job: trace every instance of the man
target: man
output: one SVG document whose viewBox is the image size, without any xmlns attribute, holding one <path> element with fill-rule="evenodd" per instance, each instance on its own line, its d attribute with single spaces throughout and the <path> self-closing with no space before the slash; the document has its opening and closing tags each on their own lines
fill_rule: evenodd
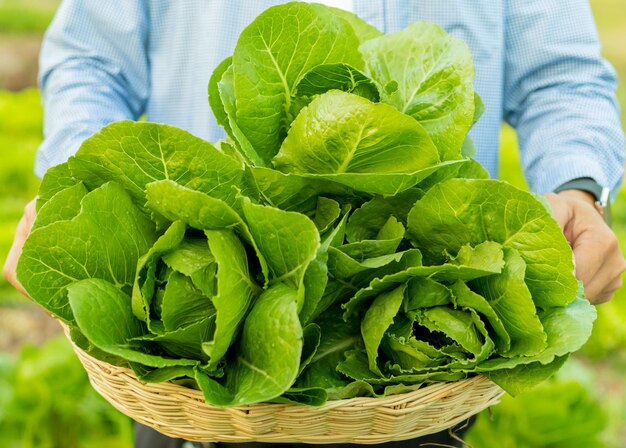
<svg viewBox="0 0 626 448">
<path fill-rule="evenodd" d="M 544 194 L 575 253 L 577 277 L 584 282 L 586 296 L 595 304 L 609 300 L 621 285 L 621 275 L 626 265 L 616 239 L 596 205 L 596 201 L 606 202 L 608 190 L 616 191 L 623 175 L 624 139 L 614 93 L 616 76 L 602 57 L 589 5 L 583 0 L 548 2 L 535 0 L 495 1 L 422 0 L 389 2 L 358 0 L 333 3 L 351 10 L 387 34 L 420 19 L 438 24 L 452 34 L 468 43 L 476 65 L 476 89 L 485 103 L 486 112 L 471 133 L 478 150 L 476 157 L 496 178 L 500 123 L 504 119 L 517 129 L 526 178 L 532 190 Z M 145 114 L 148 120 L 176 125 L 212 142 L 223 136 L 206 102 L 206 87 L 210 74 L 220 61 L 232 53 L 238 35 L 257 14 L 277 2 L 269 0 L 251 2 L 190 0 L 185 2 L 154 0 L 115 2 L 89 2 L 65 0 L 45 37 L 41 58 L 41 87 L 45 109 L 45 140 L 39 151 L 35 169 L 41 177 L 49 167 L 65 161 L 78 147 L 83 140 L 109 122 L 124 119 L 136 119 Z M 33 202 L 27 208 L 4 270 L 6 278 L 19 288 L 14 274 L 15 264 L 34 217 Z M 437 443 L 457 443 L 450 437 Z"/>
</svg>

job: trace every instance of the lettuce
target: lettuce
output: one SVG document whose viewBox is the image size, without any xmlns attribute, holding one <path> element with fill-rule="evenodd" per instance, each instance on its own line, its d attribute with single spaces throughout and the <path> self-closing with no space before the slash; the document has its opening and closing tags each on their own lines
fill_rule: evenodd
<svg viewBox="0 0 626 448">
<path fill-rule="evenodd" d="M 37 220 L 18 264 L 18 277 L 33 299 L 70 327 L 73 341 L 96 358 L 131 367 L 143 382 L 176 381 L 203 391 L 207 403 L 228 406 L 270 401 L 318 405 L 329 399 L 402 393 L 434 381 L 453 381 L 481 372 L 513 394 L 548 378 L 589 337 L 596 310 L 585 300 L 575 278 L 572 253 L 556 222 L 538 199 L 503 182 L 486 179 L 485 171 L 470 157 L 473 145 L 466 134 L 482 113 L 482 103 L 472 88 L 474 66 L 467 46 L 430 23 L 417 23 L 396 34 L 383 35 L 355 16 L 319 5 L 295 2 L 267 9 L 241 33 L 233 54 L 217 67 L 209 83 L 209 103 L 229 138 L 213 145 L 172 126 L 124 121 L 111 124 L 86 140 L 73 158 L 46 173 L 39 195 Z"/>
</svg>

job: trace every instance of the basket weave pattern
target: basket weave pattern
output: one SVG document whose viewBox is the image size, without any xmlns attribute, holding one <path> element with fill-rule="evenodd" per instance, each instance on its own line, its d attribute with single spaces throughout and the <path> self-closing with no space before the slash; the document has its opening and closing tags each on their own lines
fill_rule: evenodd
<svg viewBox="0 0 626 448">
<path fill-rule="evenodd" d="M 452 383 L 436 383 L 409 393 L 379 398 L 362 397 L 343 400 L 331 401 L 320 407 L 279 404 L 258 404 L 219 409 L 206 403 L 201 392 L 171 383 L 145 384 L 140 382 L 131 370 L 110 365 L 93 358 L 74 345 L 75 351 L 87 371 L 93 387 L 116 408 L 128 416 L 169 436 L 194 441 L 233 442 L 295 442 L 316 444 L 333 443 L 373 444 L 413 438 L 444 430 L 495 404 L 503 393 L 502 389 L 484 377 L 478 376 Z"/>
</svg>

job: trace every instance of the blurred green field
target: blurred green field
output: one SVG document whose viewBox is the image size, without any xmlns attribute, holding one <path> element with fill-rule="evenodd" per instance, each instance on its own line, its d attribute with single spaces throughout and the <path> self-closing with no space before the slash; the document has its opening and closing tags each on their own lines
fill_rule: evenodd
<svg viewBox="0 0 626 448">
<path fill-rule="evenodd" d="M 4 448 L 67 448 L 87 447 L 91 448 L 130 447 L 132 438 L 132 425 L 128 418 L 119 413 L 97 394 L 88 382 L 84 370 L 64 336 L 60 335 L 49 340 L 42 347 L 24 346 L 18 358 L 9 357 L 0 353 L 0 445 Z"/>
<path fill-rule="evenodd" d="M 51 20 L 59 3 L 59 0 L 0 0 L 0 30 L 5 33 L 43 33 Z"/>
<path fill-rule="evenodd" d="M 613 301 L 598 307 L 599 317 L 590 340 L 578 356 L 563 369 L 555 379 L 516 399 L 504 398 L 503 404 L 482 415 L 470 434 L 470 442 L 475 448 L 508 447 L 568 447 L 601 447 L 616 448 L 626 446 L 626 380 L 623 374 L 626 368 L 626 288 L 619 291 Z M 86 375 L 73 355 L 66 340 L 62 336 L 52 340 L 42 348 L 26 346 L 17 357 L 0 353 L 0 446 L 9 448 L 28 447 L 127 447 L 132 443 L 129 421 L 111 408 L 89 388 Z M 26 202 L 36 194 L 39 182 L 32 170 L 36 150 L 42 138 L 42 113 L 38 91 L 33 88 L 17 92 L 0 91 L 0 264 L 4 262 L 12 240 L 14 230 Z M 592 0 L 592 5 L 604 46 L 604 54 L 626 81 L 626 5 L 623 0 Z M 4 33 L 41 35 L 51 18 L 59 0 L 0 0 L 0 41 Z M 520 168 L 515 133 L 509 128 L 503 128 L 500 172 L 502 178 L 523 189 L 526 185 Z M 626 187 L 621 187 L 614 208 L 614 227 L 626 254 Z M 0 314 L 9 309 L 33 307 L 0 278 Z M 626 83 L 622 82 L 617 93 L 621 103 L 626 108 Z M 622 121 L 626 126 L 626 114 L 622 113 Z"/>
<path fill-rule="evenodd" d="M 2 164 L 0 166 L 0 183 L 1 187 L 0 200 L 0 261 L 3 265 L 10 246 L 15 228 L 26 202 L 36 194 L 39 182 L 33 172 L 34 157 L 37 148 L 42 138 L 42 113 L 38 91 L 33 89 L 16 93 L 0 91 L 0 143 Z M 0 302 L 20 300 L 16 292 L 9 287 L 5 280 L 0 279 Z"/>
</svg>

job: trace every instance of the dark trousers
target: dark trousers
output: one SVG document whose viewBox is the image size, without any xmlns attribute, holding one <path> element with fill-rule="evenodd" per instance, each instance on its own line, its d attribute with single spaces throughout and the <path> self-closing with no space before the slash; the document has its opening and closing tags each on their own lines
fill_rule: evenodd
<svg viewBox="0 0 626 448">
<path fill-rule="evenodd" d="M 315 446 L 322 448 L 343 448 L 358 447 L 362 448 L 366 446 L 373 447 L 396 448 L 441 447 L 448 447 L 461 448 L 465 446 L 462 441 L 464 433 L 474 421 L 474 416 L 472 418 L 448 430 L 411 440 L 402 441 L 371 445 L 341 444 L 334 444 L 314 445 L 298 443 L 260 443 L 256 442 L 244 443 L 194 443 L 193 447 L 220 448 L 269 448 L 273 447 L 288 448 L 303 448 Z M 181 439 L 173 439 L 161 434 L 155 430 L 140 424 L 135 425 L 135 448 L 182 448 L 185 441 Z"/>
</svg>

